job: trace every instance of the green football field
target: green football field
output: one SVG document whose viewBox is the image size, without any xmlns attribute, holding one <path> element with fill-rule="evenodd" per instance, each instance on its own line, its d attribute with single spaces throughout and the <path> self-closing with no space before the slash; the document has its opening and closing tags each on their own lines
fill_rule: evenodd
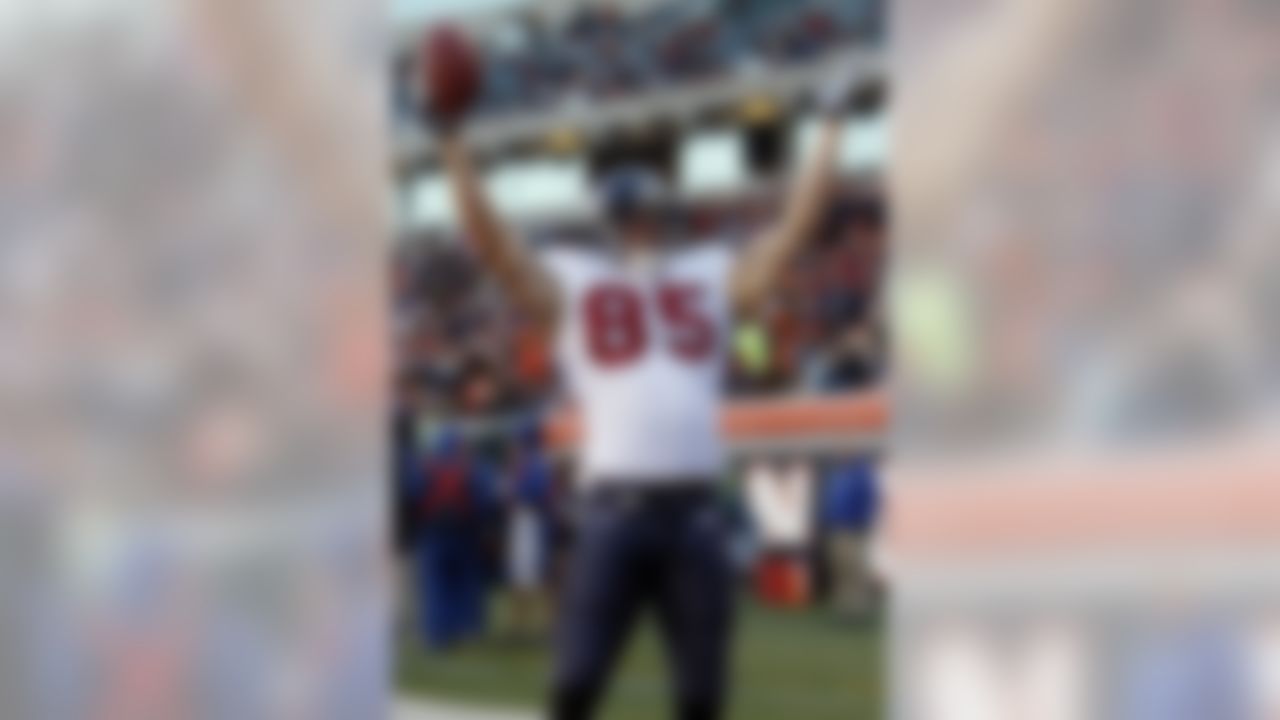
<svg viewBox="0 0 1280 720">
<path fill-rule="evenodd" d="M 735 659 L 734 689 L 730 715 L 733 720 L 848 720 L 880 718 L 882 658 L 879 623 L 855 625 L 837 621 L 821 611 L 793 613 L 770 610 L 744 601 L 739 621 Z M 406 637 L 400 650 L 399 679 L 403 693 L 462 703 L 536 711 L 541 705 L 548 666 L 546 648 L 532 644 L 520 644 L 498 638 L 480 640 L 445 655 L 428 655 Z M 662 651 L 655 633 L 646 625 L 634 639 L 627 657 L 613 683 L 602 720 L 664 720 L 669 716 L 667 686 Z"/>
</svg>

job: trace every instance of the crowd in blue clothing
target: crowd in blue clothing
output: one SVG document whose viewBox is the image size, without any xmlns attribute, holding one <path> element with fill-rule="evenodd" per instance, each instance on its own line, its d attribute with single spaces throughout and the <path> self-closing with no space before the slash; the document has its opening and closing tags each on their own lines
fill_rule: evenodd
<svg viewBox="0 0 1280 720">
<path fill-rule="evenodd" d="M 464 456 L 460 437 L 446 433 L 441 436 L 423 461 L 410 463 L 403 475 L 405 497 L 417 516 L 417 536 L 413 543 L 419 587 L 419 615 L 427 644 L 434 648 L 444 648 L 484 631 L 486 624 L 485 597 L 490 565 L 484 556 L 486 527 L 496 518 L 497 502 L 493 473 Z"/>
<path fill-rule="evenodd" d="M 407 442 L 398 449 L 397 516 L 403 525 L 401 546 L 408 556 L 415 585 L 412 594 L 423 640 L 429 648 L 444 649 L 484 634 L 488 626 L 489 591 L 505 580 L 503 533 L 512 510 L 520 506 L 534 511 L 550 544 L 555 525 L 555 472 L 535 430 L 527 427 L 516 432 L 510 448 L 481 448 L 454 429 L 442 428 L 427 443 Z"/>
</svg>

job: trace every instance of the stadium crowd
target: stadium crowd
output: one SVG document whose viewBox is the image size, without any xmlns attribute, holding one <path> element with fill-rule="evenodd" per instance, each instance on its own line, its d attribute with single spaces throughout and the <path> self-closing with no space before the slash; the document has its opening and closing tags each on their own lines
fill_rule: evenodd
<svg viewBox="0 0 1280 720">
<path fill-rule="evenodd" d="M 785 66 L 811 62 L 854 42 L 865 45 L 878 43 L 883 37 L 882 3 L 865 0 L 681 0 L 630 10 L 606 3 L 578 5 L 570 16 L 554 23 L 533 12 L 521 14 L 484 38 L 485 91 L 477 109 L 479 113 L 502 114 L 545 108 L 570 99 L 605 100 L 655 89 L 723 77 L 741 68 L 760 65 Z M 406 57 L 397 71 L 396 91 L 404 116 L 413 117 L 412 61 Z"/>
</svg>

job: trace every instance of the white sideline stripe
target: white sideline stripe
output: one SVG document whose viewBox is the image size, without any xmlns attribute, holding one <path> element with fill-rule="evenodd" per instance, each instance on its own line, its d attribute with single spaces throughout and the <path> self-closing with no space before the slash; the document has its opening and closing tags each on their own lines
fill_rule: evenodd
<svg viewBox="0 0 1280 720">
<path fill-rule="evenodd" d="M 537 720 L 535 715 L 508 710 L 486 709 L 418 699 L 409 700 L 401 699 L 395 703 L 392 720 Z"/>
</svg>

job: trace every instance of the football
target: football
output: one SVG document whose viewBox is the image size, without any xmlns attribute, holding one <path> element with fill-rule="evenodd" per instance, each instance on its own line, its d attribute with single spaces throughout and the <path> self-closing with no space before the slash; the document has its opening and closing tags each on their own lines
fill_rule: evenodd
<svg viewBox="0 0 1280 720">
<path fill-rule="evenodd" d="M 422 93 L 427 111 L 437 119 L 453 120 L 465 113 L 475 101 L 481 87 L 481 68 L 478 51 L 464 31 L 454 26 L 442 25 L 429 29 L 422 42 L 420 59 L 421 63 Z"/>
</svg>

